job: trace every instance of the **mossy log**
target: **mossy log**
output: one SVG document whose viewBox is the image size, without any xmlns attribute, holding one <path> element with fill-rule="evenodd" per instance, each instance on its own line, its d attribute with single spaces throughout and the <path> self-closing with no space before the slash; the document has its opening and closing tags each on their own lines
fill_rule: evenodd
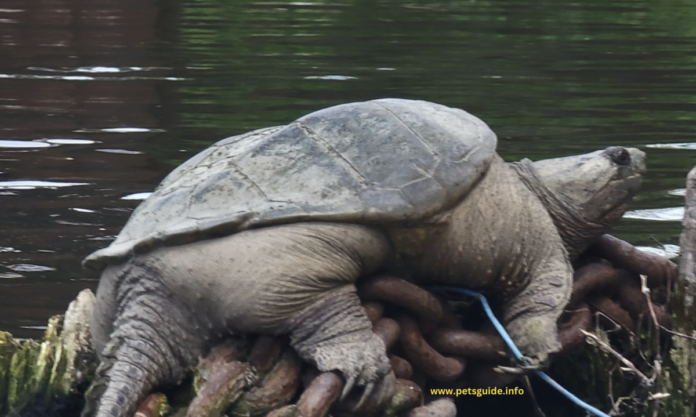
<svg viewBox="0 0 696 417">
<path fill-rule="evenodd" d="M 672 348 L 666 361 L 665 377 L 665 389 L 672 395 L 667 400 L 662 415 L 677 417 L 692 417 L 696 415 L 695 409 L 696 401 L 696 166 L 687 176 L 684 219 L 682 223 L 683 231 L 680 237 L 680 252 L 679 275 L 675 293 L 672 300 L 675 331 L 688 337 L 674 337 Z"/>
<path fill-rule="evenodd" d="M 75 393 L 91 381 L 97 361 L 91 342 L 89 323 L 95 298 L 90 290 L 83 290 L 69 306 L 65 314 L 50 319 L 42 342 L 15 339 L 8 333 L 0 331 L 0 416 L 8 416 L 52 414 L 58 410 L 79 409 L 81 405 L 81 397 Z"/>
</svg>

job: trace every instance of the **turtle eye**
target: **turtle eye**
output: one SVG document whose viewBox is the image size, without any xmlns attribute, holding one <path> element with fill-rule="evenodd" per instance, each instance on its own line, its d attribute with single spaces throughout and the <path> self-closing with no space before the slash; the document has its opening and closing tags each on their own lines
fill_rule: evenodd
<svg viewBox="0 0 696 417">
<path fill-rule="evenodd" d="M 625 148 L 621 147 L 611 147 L 606 150 L 607 154 L 613 162 L 619 165 L 629 165 L 631 161 L 630 153 Z"/>
</svg>

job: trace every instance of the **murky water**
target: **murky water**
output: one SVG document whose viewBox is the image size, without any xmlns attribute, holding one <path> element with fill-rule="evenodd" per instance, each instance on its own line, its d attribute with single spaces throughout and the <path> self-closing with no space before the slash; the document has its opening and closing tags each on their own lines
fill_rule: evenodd
<svg viewBox="0 0 696 417">
<path fill-rule="evenodd" d="M 696 4 L 687 0 L 554 2 L 505 0 L 448 2 L 376 0 L 294 2 L 107 0 L 3 0 L 0 6 L 0 329 L 36 338 L 49 316 L 62 311 L 82 287 L 95 287 L 97 276 L 81 269 L 80 261 L 89 253 L 108 244 L 143 197 L 175 166 L 218 139 L 260 127 L 286 123 L 308 112 L 339 103 L 385 97 L 419 98 L 465 109 L 485 120 L 500 136 L 499 152 L 509 161 L 525 157 L 535 159 L 586 152 L 611 145 L 638 146 L 647 152 L 650 170 L 635 209 L 615 231 L 618 235 L 642 246 L 677 245 L 685 174 L 696 162 Z"/>
</svg>

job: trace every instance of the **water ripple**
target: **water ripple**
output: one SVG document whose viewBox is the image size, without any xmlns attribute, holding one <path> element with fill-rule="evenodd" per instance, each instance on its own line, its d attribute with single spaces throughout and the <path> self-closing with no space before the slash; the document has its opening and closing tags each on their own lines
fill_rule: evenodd
<svg viewBox="0 0 696 417">
<path fill-rule="evenodd" d="M 166 130 L 160 129 L 154 129 L 138 127 L 119 127 L 117 128 L 104 128 L 90 129 L 86 128 L 77 130 L 74 132 L 81 133 L 96 133 L 100 132 L 115 133 L 135 133 L 158 132 L 163 132 Z"/>
<path fill-rule="evenodd" d="M 130 155 L 141 154 L 144 152 L 138 151 L 127 150 L 121 149 L 96 149 L 96 151 L 100 152 L 118 154 L 126 154 Z"/>
<path fill-rule="evenodd" d="M 677 189 L 668 191 L 669 196 L 670 195 L 679 196 L 685 196 L 686 194 L 686 189 Z"/>
<path fill-rule="evenodd" d="M 356 77 L 340 75 L 326 75 L 324 76 L 305 76 L 304 79 L 310 79 L 331 80 L 341 80 L 339 81 L 348 80 L 353 80 L 358 78 Z"/>
<path fill-rule="evenodd" d="M 132 81 L 151 80 L 158 81 L 156 80 L 171 81 L 187 81 L 187 78 L 179 77 L 164 77 L 138 76 L 116 77 L 97 77 L 77 75 L 47 75 L 25 74 L 0 74 L 0 79 L 43 79 L 56 80 L 79 81 Z"/>
<path fill-rule="evenodd" d="M 163 70 L 173 70 L 169 67 L 140 67 L 136 66 L 124 67 L 98 66 L 87 66 L 85 67 L 67 68 L 67 67 L 56 69 L 58 68 L 36 67 L 29 67 L 26 69 L 33 71 L 68 73 L 116 73 L 139 72 Z"/>
<path fill-rule="evenodd" d="M 664 248 L 659 248 L 644 246 L 637 246 L 636 248 L 640 250 L 653 253 L 670 258 L 671 259 L 678 257 L 680 252 L 680 247 L 676 245 L 668 244 L 662 246 Z"/>
<path fill-rule="evenodd" d="M 23 190 L 41 188 L 45 188 L 52 189 L 56 188 L 76 186 L 89 185 L 89 183 L 79 183 L 59 182 L 47 181 L 19 180 L 17 181 L 0 181 L 0 189 L 6 189 Z"/>
<path fill-rule="evenodd" d="M 61 145 L 80 145 L 95 144 L 96 141 L 85 139 L 43 139 L 42 141 L 50 144 Z"/>
<path fill-rule="evenodd" d="M 634 219 L 656 221 L 681 221 L 684 215 L 684 207 L 671 207 L 673 208 L 668 208 L 646 209 L 629 211 L 625 213 L 623 217 L 629 219 Z"/>
<path fill-rule="evenodd" d="M 93 241 L 112 241 L 116 239 L 116 236 L 114 235 L 111 235 L 107 236 L 100 236 L 89 238 L 88 239 L 88 240 Z"/>
<path fill-rule="evenodd" d="M 43 148 L 50 147 L 51 144 L 45 142 L 39 141 L 29 141 L 7 140 L 0 140 L 0 148 Z"/>
<path fill-rule="evenodd" d="M 7 265 L 6 268 L 16 272 L 37 272 L 54 271 L 57 269 L 46 266 L 30 264 L 15 264 L 13 265 Z"/>
<path fill-rule="evenodd" d="M 659 144 L 649 144 L 644 146 L 651 148 L 675 149 L 681 149 L 696 150 L 696 143 L 663 143 Z"/>
<path fill-rule="evenodd" d="M 96 213 L 96 211 L 88 209 L 80 208 L 71 208 L 69 209 L 77 212 L 86 213 Z"/>
<path fill-rule="evenodd" d="M 143 200 L 147 199 L 151 194 L 152 196 L 152 192 L 143 192 L 139 193 L 136 193 L 128 195 L 121 197 L 121 200 Z"/>
<path fill-rule="evenodd" d="M 54 221 L 58 224 L 70 226 L 92 227 L 95 227 L 102 226 L 101 224 L 89 223 L 80 222 L 76 222 L 61 220 L 56 220 Z"/>
</svg>

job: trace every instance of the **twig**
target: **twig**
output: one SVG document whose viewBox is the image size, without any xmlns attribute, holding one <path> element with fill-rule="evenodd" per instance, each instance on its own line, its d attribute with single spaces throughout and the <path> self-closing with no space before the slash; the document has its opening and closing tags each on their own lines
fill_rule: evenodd
<svg viewBox="0 0 696 417">
<path fill-rule="evenodd" d="M 670 275 L 667 280 L 666 293 L 665 298 L 666 296 L 666 305 L 669 305 L 671 299 L 672 279 L 671 275 Z"/>
<path fill-rule="evenodd" d="M 628 331 L 630 336 L 634 335 L 633 329 L 629 329 L 617 322 L 608 315 L 597 309 L 594 314 L 597 319 L 595 325 L 596 330 L 602 329 L 599 323 L 599 317 L 602 316 L 604 317 L 615 326 L 613 329 L 603 329 L 607 334 L 611 333 L 625 329 Z M 587 303 L 596 309 L 595 305 L 589 302 Z"/>
<path fill-rule="evenodd" d="M 640 275 L 641 281 L 641 292 L 645 295 L 647 303 L 654 325 L 656 333 L 655 338 L 656 342 L 655 343 L 656 354 L 660 357 L 660 339 L 659 326 L 650 296 L 650 290 L 647 286 L 647 275 Z"/>
<path fill-rule="evenodd" d="M 660 390 L 661 363 L 660 355 L 658 354 L 655 361 L 655 373 L 654 378 L 656 382 L 655 386 L 655 390 L 658 391 Z M 657 397 L 652 395 L 650 395 L 655 401 L 653 404 L 653 417 L 657 417 L 661 404 L 661 399 L 662 397 L 658 395 Z"/>
<path fill-rule="evenodd" d="M 614 365 L 608 372 L 608 395 L 610 402 L 612 405 L 612 411 L 614 411 L 618 412 L 619 410 L 613 408 L 614 404 L 613 389 L 613 374 L 616 370 L 618 367 L 618 362 L 614 364 Z"/>
<path fill-rule="evenodd" d="M 672 335 L 684 338 L 689 340 L 696 341 L 696 337 L 687 335 L 683 333 L 677 332 L 669 329 L 661 325 L 658 326 L 663 330 L 671 334 Z"/>
<path fill-rule="evenodd" d="M 660 327 L 658 323 L 650 297 L 650 290 L 647 286 L 647 275 L 640 275 L 641 281 L 641 291 L 645 296 L 650 313 L 654 324 L 655 332 L 655 347 L 656 353 L 653 379 L 656 385 L 656 390 L 659 390 L 661 378 L 661 365 L 660 342 Z M 661 402 L 658 397 L 653 405 L 653 417 L 657 417 Z"/>
<path fill-rule="evenodd" d="M 619 397 L 616 402 L 612 404 L 612 410 L 610 414 L 613 415 L 620 415 L 619 407 L 624 401 L 634 399 L 631 397 Z"/>
<path fill-rule="evenodd" d="M 641 337 L 636 337 L 634 340 L 633 346 L 637 351 L 641 358 L 648 364 L 648 360 L 645 356 L 641 344 Z M 638 316 L 636 322 L 636 334 L 641 334 L 642 324 L 644 317 L 642 311 Z M 648 326 L 648 332 L 650 329 Z"/>
<path fill-rule="evenodd" d="M 651 235 L 650 238 L 653 242 L 659 246 L 665 253 L 665 254 L 667 253 L 666 246 L 661 242 L 653 235 Z"/>
<path fill-rule="evenodd" d="M 529 379 L 527 375 L 524 375 L 521 379 L 531 397 L 532 402 L 535 409 L 535 415 L 538 417 L 546 417 L 539 404 Z"/>
<path fill-rule="evenodd" d="M 633 373 L 641 379 L 641 382 L 647 386 L 652 386 L 652 381 L 636 368 L 634 364 L 624 357 L 610 346 L 594 334 L 581 329 L 581 331 L 586 337 L 594 342 L 609 353 L 613 355 L 618 359 Z"/>
<path fill-rule="evenodd" d="M 666 285 L 666 304 L 670 304 L 669 303 L 671 295 L 672 279 L 671 274 L 668 274 Z M 652 240 L 662 249 L 665 254 L 665 257 L 669 258 L 667 251 L 666 246 L 662 243 L 653 235 L 651 235 L 651 240 Z"/>
</svg>

